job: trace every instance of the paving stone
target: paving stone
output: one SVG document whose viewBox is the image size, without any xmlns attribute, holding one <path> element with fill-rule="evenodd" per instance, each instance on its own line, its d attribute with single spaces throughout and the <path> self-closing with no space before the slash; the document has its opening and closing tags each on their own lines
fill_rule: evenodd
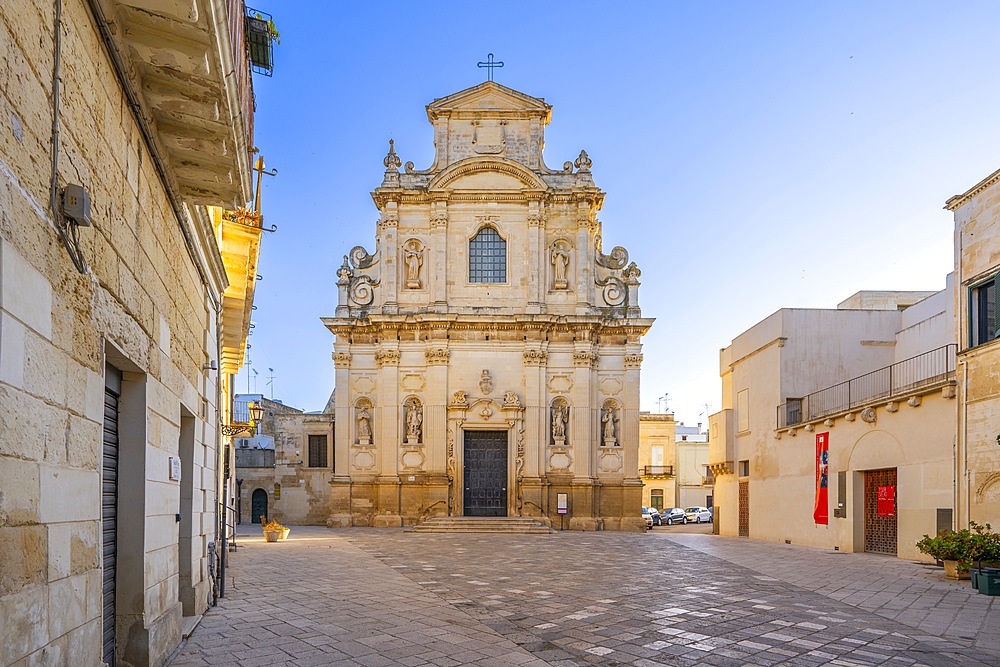
<svg viewBox="0 0 1000 667">
<path fill-rule="evenodd" d="M 417 534 L 391 529 L 294 527 L 289 541 L 271 544 L 247 533 L 229 563 L 226 598 L 211 610 L 170 662 L 171 667 L 282 665 L 452 666 L 473 665 L 540 667 L 547 665 L 658 666 L 814 665 L 935 667 L 1000 665 L 1000 604 L 960 584 L 939 580 L 939 571 L 899 559 L 840 553 L 697 534 L 558 533 L 550 536 Z"/>
</svg>

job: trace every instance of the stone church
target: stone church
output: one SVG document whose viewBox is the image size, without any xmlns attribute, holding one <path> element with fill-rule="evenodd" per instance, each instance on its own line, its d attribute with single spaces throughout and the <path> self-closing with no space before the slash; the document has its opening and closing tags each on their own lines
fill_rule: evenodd
<svg viewBox="0 0 1000 667">
<path fill-rule="evenodd" d="M 431 516 L 523 516 L 572 529 L 642 530 L 642 483 L 638 475 L 640 340 L 654 320 L 641 317 L 638 299 L 640 271 L 622 246 L 603 253 L 600 212 L 605 194 L 594 184 L 587 152 L 554 170 L 543 162 L 544 130 L 552 117 L 549 103 L 490 81 L 431 102 L 425 109 L 435 134 L 435 162 L 423 171 L 400 159 L 391 140 L 382 183 L 371 195 L 379 211 L 373 252 L 357 245 L 337 272 L 338 302 L 335 317 L 322 319 L 335 338 L 336 391 L 330 526 L 409 526 Z"/>
</svg>

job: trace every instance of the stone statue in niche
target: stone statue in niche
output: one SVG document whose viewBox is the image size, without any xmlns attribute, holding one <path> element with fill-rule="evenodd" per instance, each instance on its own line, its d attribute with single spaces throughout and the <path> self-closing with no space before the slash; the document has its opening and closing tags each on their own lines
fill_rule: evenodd
<svg viewBox="0 0 1000 667">
<path fill-rule="evenodd" d="M 565 443 L 565 426 L 568 415 L 568 408 L 556 403 L 552 409 L 552 436 L 554 445 L 562 447 Z"/>
<path fill-rule="evenodd" d="M 370 413 L 366 405 L 359 406 L 356 420 L 358 437 L 359 444 L 365 445 L 370 444 L 372 435 L 371 424 L 371 418 Z"/>
<path fill-rule="evenodd" d="M 569 261 L 569 254 L 564 248 L 557 246 L 552 250 L 551 257 L 551 262 L 553 266 L 553 273 L 554 277 L 553 288 L 559 290 L 567 289 L 568 283 L 566 278 Z"/>
<path fill-rule="evenodd" d="M 422 286 L 420 278 L 420 272 L 423 262 L 423 258 L 419 242 L 412 240 L 407 243 L 404 247 L 404 262 L 406 269 L 406 274 L 405 287 L 408 289 L 420 289 Z"/>
<path fill-rule="evenodd" d="M 415 400 L 409 404 L 406 410 L 407 438 L 407 442 L 411 444 L 416 443 L 420 441 L 422 421 L 423 417 L 422 412 L 422 406 Z"/>
<path fill-rule="evenodd" d="M 612 406 L 607 406 L 602 417 L 603 431 L 603 440 L 605 446 L 617 446 L 616 427 L 618 420 L 616 409 Z"/>
</svg>

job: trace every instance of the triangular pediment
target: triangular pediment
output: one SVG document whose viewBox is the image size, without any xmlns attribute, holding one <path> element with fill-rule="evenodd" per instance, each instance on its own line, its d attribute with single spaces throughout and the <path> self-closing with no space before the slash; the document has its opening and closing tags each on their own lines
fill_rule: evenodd
<svg viewBox="0 0 1000 667">
<path fill-rule="evenodd" d="M 427 106 L 428 118 L 432 121 L 443 115 L 473 115 L 486 117 L 525 116 L 536 116 L 544 118 L 544 122 L 548 124 L 551 114 L 551 106 L 542 99 L 533 97 L 496 83 L 488 81 L 478 85 L 435 100 Z"/>
</svg>

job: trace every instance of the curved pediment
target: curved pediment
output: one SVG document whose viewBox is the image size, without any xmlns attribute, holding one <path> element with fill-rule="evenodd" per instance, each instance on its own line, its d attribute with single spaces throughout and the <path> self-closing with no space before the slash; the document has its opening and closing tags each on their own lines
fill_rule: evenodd
<svg viewBox="0 0 1000 667">
<path fill-rule="evenodd" d="M 428 191 L 469 189 L 482 190 L 544 190 L 548 187 L 536 174 L 517 162 L 508 159 L 496 157 L 485 158 L 473 157 L 454 163 L 435 177 L 428 185 Z"/>
</svg>

